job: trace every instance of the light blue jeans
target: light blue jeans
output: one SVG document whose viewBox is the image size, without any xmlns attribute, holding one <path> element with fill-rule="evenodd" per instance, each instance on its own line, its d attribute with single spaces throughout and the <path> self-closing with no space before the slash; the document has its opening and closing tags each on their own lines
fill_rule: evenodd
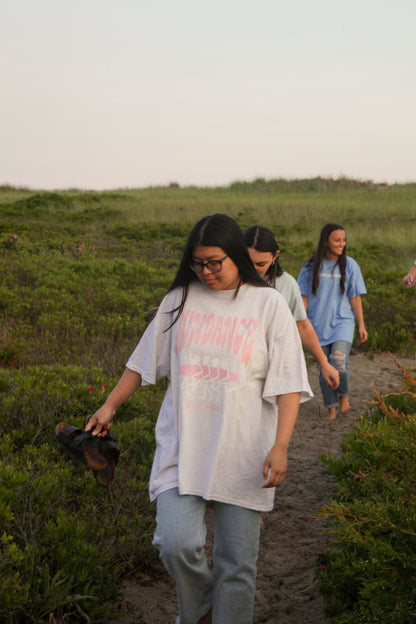
<svg viewBox="0 0 416 624">
<path fill-rule="evenodd" d="M 320 386 L 325 406 L 329 408 L 338 406 L 338 396 L 347 396 L 349 393 L 349 355 L 351 347 L 351 343 L 344 341 L 337 341 L 329 345 L 322 346 L 322 349 L 327 356 L 331 365 L 338 370 L 340 382 L 339 386 L 335 391 L 327 385 L 319 367 L 319 378 Z"/>
<path fill-rule="evenodd" d="M 203 498 L 191 495 L 181 495 L 176 488 L 161 493 L 157 499 L 156 529 L 152 543 L 159 549 L 162 561 L 176 582 L 179 612 L 176 624 L 196 624 L 211 608 L 213 624 L 252 624 L 253 616 L 257 558 L 258 554 L 261 516 L 260 512 L 225 503 L 214 502 L 214 529 L 213 572 L 209 569 L 205 549 L 206 532 L 205 515 L 207 503 Z"/>
</svg>

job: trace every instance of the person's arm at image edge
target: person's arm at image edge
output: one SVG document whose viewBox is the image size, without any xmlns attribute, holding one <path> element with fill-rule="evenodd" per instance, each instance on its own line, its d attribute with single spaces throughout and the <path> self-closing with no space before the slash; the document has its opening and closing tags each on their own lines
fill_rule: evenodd
<svg viewBox="0 0 416 624">
<path fill-rule="evenodd" d="M 414 265 L 410 268 L 408 272 L 402 279 L 402 281 L 406 284 L 407 288 L 411 288 L 414 286 L 416 278 L 416 259 Z"/>
</svg>

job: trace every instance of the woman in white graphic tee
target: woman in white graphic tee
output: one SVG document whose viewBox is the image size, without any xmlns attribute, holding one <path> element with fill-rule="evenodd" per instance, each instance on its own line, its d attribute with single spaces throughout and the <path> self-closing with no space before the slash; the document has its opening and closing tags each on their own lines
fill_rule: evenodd
<svg viewBox="0 0 416 624">
<path fill-rule="evenodd" d="M 124 373 L 104 404 L 90 419 L 87 426 L 96 435 L 104 436 L 118 407 L 142 385 L 154 383 L 163 376 L 170 380 L 156 423 L 156 449 L 149 486 L 150 497 L 157 502 L 156 528 L 154 538 L 162 560 L 176 583 L 179 612 L 177 623 L 247 624 L 252 623 L 261 512 L 272 510 L 275 488 L 286 478 L 287 450 L 297 415 L 299 402 L 311 396 L 301 344 L 295 322 L 283 297 L 263 281 L 254 269 L 238 224 L 227 215 L 215 214 L 202 218 L 190 232 L 175 279 L 130 358 Z M 213 570 L 209 568 L 205 551 L 205 512 L 207 501 L 213 501 L 215 528 Z"/>
</svg>

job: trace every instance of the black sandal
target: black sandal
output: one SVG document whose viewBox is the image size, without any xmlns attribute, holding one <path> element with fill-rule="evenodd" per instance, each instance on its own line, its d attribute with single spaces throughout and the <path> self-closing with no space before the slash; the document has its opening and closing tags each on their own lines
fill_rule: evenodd
<svg viewBox="0 0 416 624">
<path fill-rule="evenodd" d="M 99 444 L 98 446 L 101 456 L 105 458 L 107 464 L 102 470 L 97 470 L 95 476 L 98 484 L 104 487 L 108 487 L 114 484 L 115 480 L 115 469 L 118 462 L 119 454 L 120 453 L 118 445 L 113 436 L 111 429 L 107 431 L 107 435 L 103 438 L 99 438 Z"/>
<path fill-rule="evenodd" d="M 100 486 L 107 487 L 114 484 L 115 480 L 115 468 L 118 462 L 119 454 L 119 448 L 110 429 L 104 438 L 92 435 L 91 431 L 82 430 L 65 422 L 61 422 L 55 428 L 55 436 L 57 440 L 69 455 L 92 470 Z"/>
</svg>

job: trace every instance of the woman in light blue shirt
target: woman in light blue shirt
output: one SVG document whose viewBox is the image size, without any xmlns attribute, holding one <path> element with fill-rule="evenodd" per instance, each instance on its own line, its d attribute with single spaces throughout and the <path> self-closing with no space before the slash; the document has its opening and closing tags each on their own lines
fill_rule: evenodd
<svg viewBox="0 0 416 624">
<path fill-rule="evenodd" d="M 340 383 L 336 391 L 329 387 L 320 373 L 320 384 L 324 402 L 328 410 L 329 420 L 335 419 L 338 407 L 341 414 L 346 414 L 350 408 L 348 396 L 349 392 L 349 354 L 354 335 L 355 321 L 356 319 L 361 342 L 366 341 L 368 336 L 364 321 L 361 296 L 367 293 L 359 265 L 354 259 L 346 255 L 346 241 L 344 228 L 339 224 L 329 223 L 322 228 L 316 253 L 303 266 L 297 279 L 309 319 L 313 325 L 321 346 L 330 361 L 340 374 Z"/>
</svg>

